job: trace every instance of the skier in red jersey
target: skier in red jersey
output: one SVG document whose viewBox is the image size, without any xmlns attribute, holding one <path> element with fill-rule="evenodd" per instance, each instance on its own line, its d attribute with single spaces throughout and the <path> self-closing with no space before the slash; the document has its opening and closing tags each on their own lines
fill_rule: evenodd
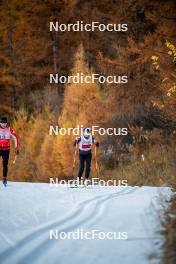
<svg viewBox="0 0 176 264">
<path fill-rule="evenodd" d="M 2 157 L 3 171 L 3 183 L 6 187 L 7 182 L 8 166 L 9 157 L 10 151 L 10 139 L 13 138 L 15 145 L 15 152 L 17 156 L 19 153 L 19 142 L 18 137 L 16 133 L 12 128 L 8 126 L 8 122 L 6 117 L 2 117 L 0 120 L 0 156 Z"/>
</svg>

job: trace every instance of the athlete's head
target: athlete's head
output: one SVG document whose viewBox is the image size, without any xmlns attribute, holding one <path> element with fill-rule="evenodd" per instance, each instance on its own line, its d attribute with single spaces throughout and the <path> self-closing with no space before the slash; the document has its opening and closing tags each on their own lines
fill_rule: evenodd
<svg viewBox="0 0 176 264">
<path fill-rule="evenodd" d="M 7 126 L 7 124 L 8 122 L 6 117 L 1 117 L 0 121 L 0 125 L 2 128 L 6 128 Z"/>
<path fill-rule="evenodd" d="M 91 135 L 91 129 L 89 128 L 84 128 L 83 131 L 83 136 L 87 138 Z"/>
</svg>

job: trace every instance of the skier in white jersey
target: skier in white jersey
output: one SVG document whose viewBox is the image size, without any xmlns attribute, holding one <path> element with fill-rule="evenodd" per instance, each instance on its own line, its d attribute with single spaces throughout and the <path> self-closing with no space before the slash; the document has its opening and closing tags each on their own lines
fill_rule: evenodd
<svg viewBox="0 0 176 264">
<path fill-rule="evenodd" d="M 89 128 L 84 128 L 83 131 L 83 135 L 75 140 L 74 145 L 75 147 L 78 143 L 79 149 L 79 166 L 78 177 L 80 181 L 83 174 L 85 166 L 85 162 L 86 164 L 85 175 L 85 179 L 88 179 L 90 174 L 91 165 L 92 155 L 92 147 L 94 143 L 97 146 L 95 147 L 99 147 L 99 142 L 96 142 L 94 136 L 91 135 L 91 129 Z"/>
</svg>

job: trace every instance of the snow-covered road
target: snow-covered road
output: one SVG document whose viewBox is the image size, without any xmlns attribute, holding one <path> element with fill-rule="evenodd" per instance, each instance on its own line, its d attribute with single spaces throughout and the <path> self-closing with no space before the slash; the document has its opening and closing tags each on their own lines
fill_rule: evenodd
<svg viewBox="0 0 176 264">
<path fill-rule="evenodd" d="M 159 218 L 162 214 L 162 203 L 170 198 L 171 190 L 165 187 L 160 188 L 156 187 L 108 187 L 90 186 L 86 188 L 70 188 L 67 186 L 51 187 L 47 184 L 15 183 L 10 182 L 7 188 L 0 186 L 0 264 L 17 264 L 56 264 L 77 264 L 81 263 L 88 264 L 130 264 L 135 263 L 139 264 L 160 263 L 160 257 L 162 253 L 161 247 L 163 240 Z M 73 236 L 68 239 L 59 239 L 55 236 L 59 234 L 64 231 L 67 236 L 71 232 L 82 234 L 82 239 L 73 239 Z M 101 239 L 96 236 L 99 232 L 115 234 L 117 239 Z M 89 239 L 84 238 L 87 231 L 89 234 Z M 123 240 L 127 234 L 128 238 Z"/>
</svg>

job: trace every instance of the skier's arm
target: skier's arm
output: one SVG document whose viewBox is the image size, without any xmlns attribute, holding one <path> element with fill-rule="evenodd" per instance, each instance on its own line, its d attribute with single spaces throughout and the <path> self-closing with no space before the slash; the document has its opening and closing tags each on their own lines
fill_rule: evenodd
<svg viewBox="0 0 176 264">
<path fill-rule="evenodd" d="M 79 145 L 79 143 L 81 139 L 82 138 L 76 138 L 74 142 L 74 144 L 75 148 L 78 143 Z"/>
<path fill-rule="evenodd" d="M 12 137 L 14 141 L 16 154 L 19 154 L 19 140 L 17 135 L 15 131 L 11 128 L 10 129 L 11 137 Z"/>
</svg>

